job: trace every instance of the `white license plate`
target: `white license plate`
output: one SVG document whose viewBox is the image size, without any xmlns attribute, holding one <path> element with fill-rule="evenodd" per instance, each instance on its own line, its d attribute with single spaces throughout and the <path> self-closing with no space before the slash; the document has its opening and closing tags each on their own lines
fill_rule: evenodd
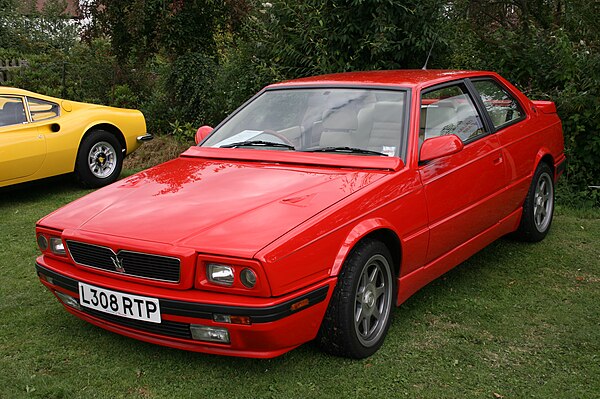
<svg viewBox="0 0 600 399">
<path fill-rule="evenodd" d="M 81 306 L 97 310 L 102 312 L 133 319 L 150 322 L 157 323 L 161 322 L 159 299 L 123 293 L 97 287 L 79 282 L 79 302 Z"/>
</svg>

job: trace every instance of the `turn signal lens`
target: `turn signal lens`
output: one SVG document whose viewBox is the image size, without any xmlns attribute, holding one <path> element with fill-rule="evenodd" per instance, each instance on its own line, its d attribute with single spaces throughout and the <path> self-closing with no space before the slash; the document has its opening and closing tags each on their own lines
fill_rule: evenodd
<svg viewBox="0 0 600 399">
<path fill-rule="evenodd" d="M 66 253 L 64 246 L 64 245 L 61 239 L 56 237 L 51 237 L 49 241 L 50 247 L 51 252 L 58 255 L 65 255 Z"/>
<path fill-rule="evenodd" d="M 207 264 L 207 276 L 208 280 L 214 283 L 226 286 L 232 286 L 234 282 L 234 271 L 233 267 L 220 264 L 212 263 Z"/>
<path fill-rule="evenodd" d="M 247 269 L 243 269 L 240 275 L 240 278 L 243 285 L 248 288 L 253 288 L 256 284 L 257 278 L 255 273 L 250 269 L 246 268 Z"/>
<path fill-rule="evenodd" d="M 309 304 L 309 300 L 308 299 L 304 299 L 291 305 L 290 310 L 292 311 L 296 311 L 308 305 Z"/>
<path fill-rule="evenodd" d="M 250 325 L 251 323 L 251 321 L 250 316 L 243 316 L 232 315 L 230 318 L 232 324 L 237 324 Z"/>
<path fill-rule="evenodd" d="M 213 320 L 216 322 L 227 323 L 231 323 L 231 319 L 229 315 L 217 314 L 213 314 Z"/>
<path fill-rule="evenodd" d="M 213 314 L 213 320 L 216 322 L 235 324 L 237 324 L 250 325 L 251 323 L 250 316 L 229 315 L 217 314 Z"/>
</svg>

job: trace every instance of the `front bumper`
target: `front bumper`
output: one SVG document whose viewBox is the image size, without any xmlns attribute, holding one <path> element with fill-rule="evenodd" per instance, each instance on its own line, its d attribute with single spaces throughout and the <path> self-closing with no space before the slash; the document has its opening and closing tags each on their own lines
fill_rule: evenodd
<svg viewBox="0 0 600 399">
<path fill-rule="evenodd" d="M 237 304 L 220 304 L 201 302 L 203 291 L 197 291 L 199 300 L 193 302 L 158 296 L 150 292 L 146 295 L 159 298 L 162 323 L 154 323 L 130 319 L 98 311 L 81 306 L 75 307 L 63 301 L 61 293 L 79 300 L 79 281 L 107 289 L 120 290 L 113 284 L 109 287 L 99 281 L 55 270 L 43 263 L 43 258 L 38 258 L 36 269 L 41 282 L 54 293 L 69 312 L 82 319 L 107 330 L 147 342 L 185 350 L 214 354 L 260 358 L 271 358 L 282 354 L 298 346 L 315 338 L 317 333 L 335 283 L 335 279 L 330 279 L 281 298 L 264 298 L 264 307 L 256 303 L 251 306 L 241 306 Z M 227 328 L 230 338 L 230 344 L 225 344 L 193 340 L 190 328 L 191 324 L 212 327 Z M 251 325 L 214 322 L 214 314 L 237 316 L 249 316 Z M 121 292 L 130 293 L 124 288 Z M 298 308 L 299 303 L 305 304 Z"/>
</svg>

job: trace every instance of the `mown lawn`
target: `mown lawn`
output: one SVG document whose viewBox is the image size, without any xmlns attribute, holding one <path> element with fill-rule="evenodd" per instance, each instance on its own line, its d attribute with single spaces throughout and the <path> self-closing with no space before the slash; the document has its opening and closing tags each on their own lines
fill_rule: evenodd
<svg viewBox="0 0 600 399">
<path fill-rule="evenodd" d="M 62 178 L 11 191 L 0 192 L 0 398 L 36 397 L 41 398 L 77 397 L 122 398 L 322 398 L 595 398 L 600 396 L 600 210 L 558 209 L 550 235 L 542 243 L 529 245 L 502 239 L 420 291 L 394 312 L 393 323 L 383 348 L 370 359 L 355 361 L 326 356 L 309 343 L 274 360 L 256 360 L 211 356 L 150 345 L 107 332 L 71 316 L 38 281 L 34 269 L 34 260 L 37 254 L 33 225 L 39 217 L 86 193 Z"/>
</svg>

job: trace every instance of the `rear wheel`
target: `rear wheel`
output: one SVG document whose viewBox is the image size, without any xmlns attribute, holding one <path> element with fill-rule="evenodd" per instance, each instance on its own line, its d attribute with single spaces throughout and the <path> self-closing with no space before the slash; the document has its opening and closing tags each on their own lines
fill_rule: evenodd
<svg viewBox="0 0 600 399">
<path fill-rule="evenodd" d="M 122 169 L 123 157 L 123 153 L 120 143 L 114 135 L 104 130 L 94 130 L 83 139 L 80 145 L 76 162 L 75 172 L 78 179 L 84 186 L 92 188 L 98 188 L 116 181 Z"/>
<path fill-rule="evenodd" d="M 381 346 L 389 328 L 393 303 L 396 295 L 396 287 L 392 265 L 391 256 L 387 248 L 382 242 L 374 240 L 366 240 L 357 244 L 346 261 L 340 275 L 318 335 L 318 343 L 322 350 L 335 355 L 359 359 L 367 357 L 376 352 Z"/>
<path fill-rule="evenodd" d="M 554 205 L 554 183 L 552 170 L 548 164 L 541 162 L 536 169 L 532 181 L 530 188 L 523 206 L 523 211 L 520 225 L 516 233 L 516 237 L 521 240 L 531 242 L 538 242 L 545 238 L 550 228 L 553 217 Z"/>
</svg>

